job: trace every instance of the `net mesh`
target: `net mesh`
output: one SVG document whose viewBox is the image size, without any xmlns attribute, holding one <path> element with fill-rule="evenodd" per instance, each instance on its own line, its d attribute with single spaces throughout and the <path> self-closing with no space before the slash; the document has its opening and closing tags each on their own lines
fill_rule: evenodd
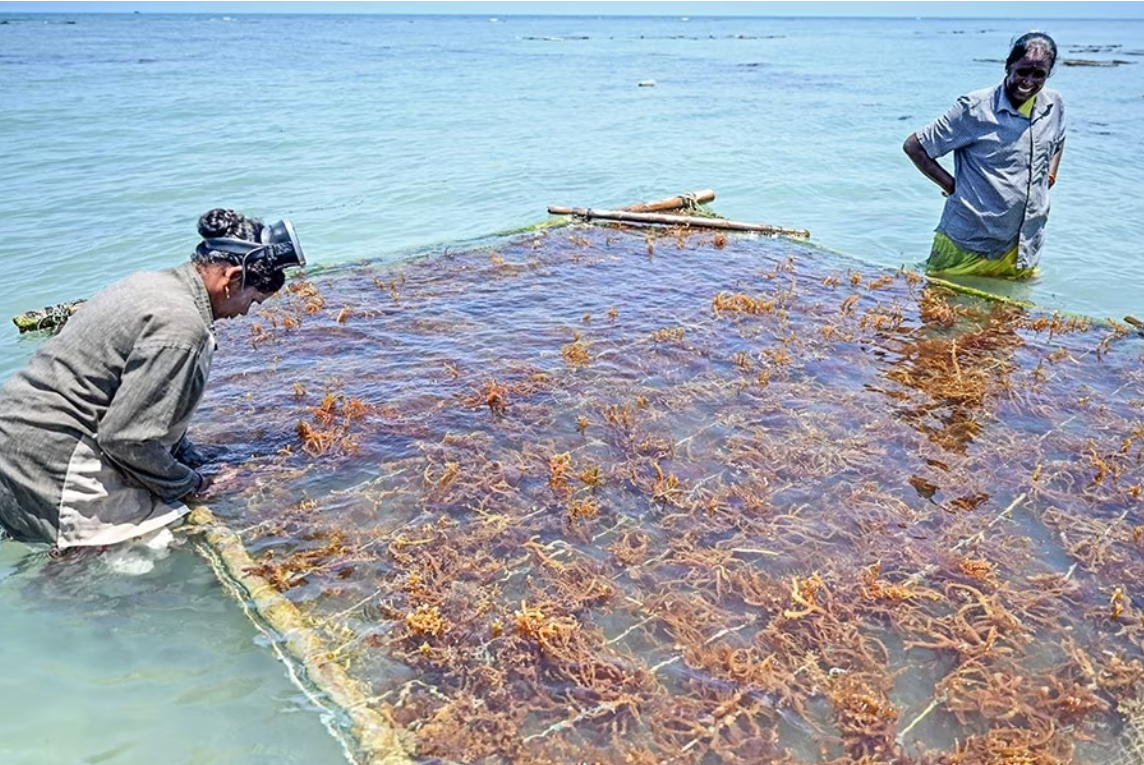
<svg viewBox="0 0 1144 765">
<path fill-rule="evenodd" d="M 301 609 L 336 661 L 369 688 L 371 704 L 407 734 L 419 759 L 470 763 L 1140 763 L 1143 612 L 1134 601 L 1144 570 L 1141 486 L 1144 425 L 1141 343 L 1123 327 L 966 298 L 929 285 L 913 273 L 873 271 L 792 241 L 689 231 L 586 226 L 523 235 L 389 266 L 359 265 L 294 283 L 256 315 L 222 328 L 211 388 L 191 436 L 225 446 L 240 471 L 212 505 L 241 536 L 261 573 Z"/>
</svg>

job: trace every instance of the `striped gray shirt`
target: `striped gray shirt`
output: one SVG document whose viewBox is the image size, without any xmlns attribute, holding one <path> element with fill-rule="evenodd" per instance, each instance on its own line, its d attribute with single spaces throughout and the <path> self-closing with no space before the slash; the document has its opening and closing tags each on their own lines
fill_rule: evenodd
<svg viewBox="0 0 1144 765">
<path fill-rule="evenodd" d="M 0 386 L 0 522 L 17 538 L 55 543 L 60 546 L 113 543 L 145 533 L 186 511 L 174 501 L 192 491 L 198 481 L 195 472 L 172 454 L 203 394 L 214 344 L 210 299 L 198 270 L 189 262 L 173 269 L 137 273 L 106 289 L 83 304 L 58 335 L 44 342 L 27 365 Z"/>
</svg>

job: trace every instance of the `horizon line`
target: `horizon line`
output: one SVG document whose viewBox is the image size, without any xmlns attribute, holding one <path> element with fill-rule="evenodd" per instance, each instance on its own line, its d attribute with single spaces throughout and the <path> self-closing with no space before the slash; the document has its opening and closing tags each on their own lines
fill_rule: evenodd
<svg viewBox="0 0 1144 765">
<path fill-rule="evenodd" d="M 681 20 L 694 18 L 725 19 L 819 19 L 921 20 L 992 21 L 1025 20 L 1033 16 L 952 16 L 917 14 L 881 15 L 840 13 L 827 15 L 811 15 L 792 13 L 756 14 L 745 15 L 697 13 L 684 14 L 670 13 L 539 13 L 535 12 L 481 13 L 469 13 L 452 11 L 434 12 L 414 12 L 318 10 L 304 11 L 274 10 L 259 11 L 241 10 L 224 11 L 194 10 L 103 10 L 88 11 L 66 9 L 26 10 L 4 13 L 5 2 L 0 2 L 0 18 L 11 20 L 16 16 L 64 15 L 79 16 L 134 16 L 138 15 L 161 16 L 357 16 L 432 17 L 464 17 L 497 19 L 506 18 L 676 18 Z M 1144 21 L 1138 17 L 1115 17 L 1063 16 L 1044 19 L 1048 21 Z"/>
</svg>

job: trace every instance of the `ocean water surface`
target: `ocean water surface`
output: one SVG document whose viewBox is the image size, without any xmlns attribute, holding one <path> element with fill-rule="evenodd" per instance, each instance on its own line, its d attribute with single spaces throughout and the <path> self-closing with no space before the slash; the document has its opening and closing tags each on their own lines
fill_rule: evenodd
<svg viewBox="0 0 1144 765">
<path fill-rule="evenodd" d="M 893 268 L 923 261 L 944 200 L 900 151 L 904 137 L 944 111 L 960 93 L 998 83 L 1010 39 L 1033 27 L 1054 34 L 1064 59 L 1105 65 L 1061 65 L 1050 83 L 1067 99 L 1070 127 L 1038 282 L 995 286 L 1045 306 L 1105 318 L 1144 314 L 1135 229 L 1144 216 L 1137 157 L 1144 117 L 1144 23 L 1115 21 L 545 17 L 78 15 L 8 15 L 0 5 L 0 142 L 5 154 L 0 200 L 0 257 L 8 268 L 0 319 L 49 304 L 81 298 L 138 269 L 172 266 L 190 255 L 200 212 L 225 205 L 266 218 L 292 218 L 313 265 L 398 259 L 544 220 L 547 205 L 611 207 L 703 188 L 716 189 L 715 211 L 733 219 L 810 229 L 814 242 L 873 266 Z M 319 763 L 343 761 L 341 746 L 324 730 L 322 710 L 289 680 L 286 670 L 201 559 L 181 548 L 141 576 L 127 576 L 99 560 L 50 566 L 40 551 L 0 542 L 0 761 L 7 763 Z M 0 334 L 0 379 L 19 367 L 42 340 L 9 327 Z"/>
</svg>

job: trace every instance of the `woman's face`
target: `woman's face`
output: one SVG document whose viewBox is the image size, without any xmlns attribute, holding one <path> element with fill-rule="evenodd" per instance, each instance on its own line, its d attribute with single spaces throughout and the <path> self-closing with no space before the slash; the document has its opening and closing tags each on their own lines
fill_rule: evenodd
<svg viewBox="0 0 1144 765">
<path fill-rule="evenodd" d="M 1031 47 L 1021 59 L 1015 62 L 1009 67 L 1004 85 L 1007 96 L 1014 107 L 1019 107 L 1042 90 L 1051 71 L 1052 63 L 1050 52 L 1040 47 Z"/>
<path fill-rule="evenodd" d="M 272 293 L 263 293 L 252 287 L 248 287 L 241 289 L 231 289 L 228 297 L 224 297 L 219 308 L 217 318 L 233 318 L 247 314 L 253 304 L 262 302 L 272 296 Z"/>
<path fill-rule="evenodd" d="M 253 304 L 262 302 L 272 296 L 273 293 L 264 293 L 253 287 L 249 286 L 242 287 L 242 270 L 238 267 L 231 267 L 221 274 L 212 295 L 212 308 L 215 319 L 233 318 L 247 314 Z"/>
</svg>

